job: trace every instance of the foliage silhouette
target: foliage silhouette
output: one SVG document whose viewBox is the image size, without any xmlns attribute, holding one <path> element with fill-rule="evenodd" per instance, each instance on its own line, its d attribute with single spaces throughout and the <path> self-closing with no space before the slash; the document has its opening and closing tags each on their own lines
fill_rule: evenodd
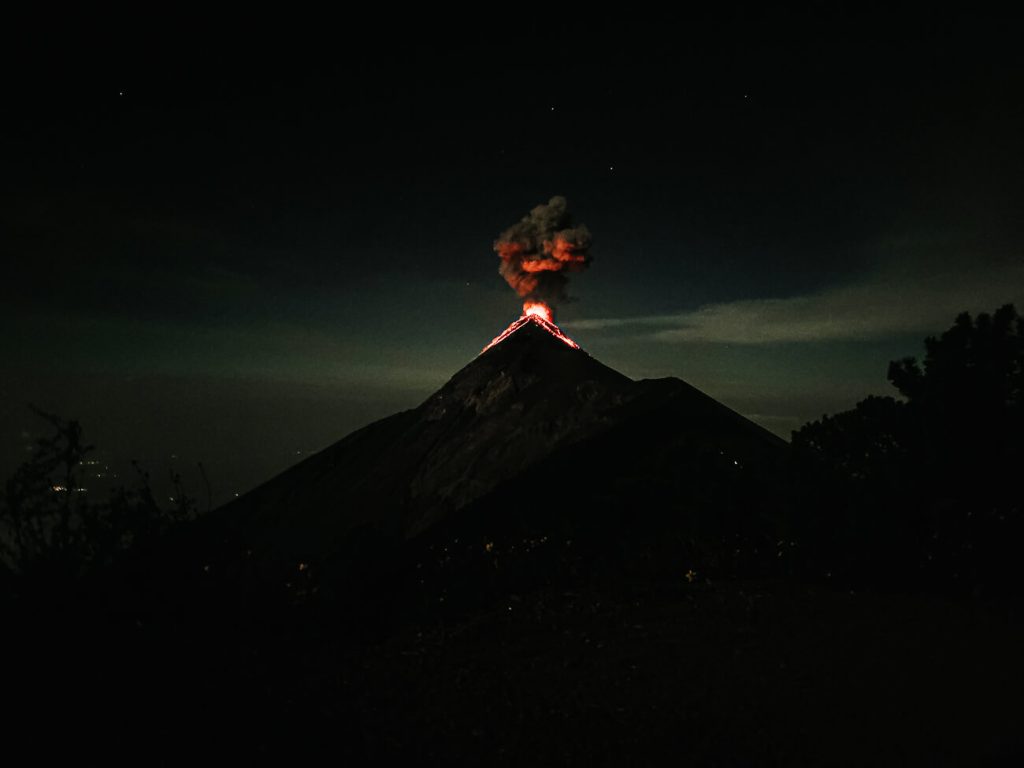
<svg viewBox="0 0 1024 768">
<path fill-rule="evenodd" d="M 171 476 L 176 489 L 175 506 L 165 510 L 157 504 L 149 485 L 149 476 L 133 461 L 139 480 L 137 487 L 129 488 L 122 484 L 104 501 L 94 501 L 80 487 L 81 467 L 95 447 L 85 442 L 81 425 L 76 420 L 66 420 L 32 406 L 32 410 L 50 425 L 53 433 L 38 440 L 31 458 L 24 462 L 7 481 L 0 507 L 0 558 L 9 574 L 26 583 L 59 585 L 84 577 L 112 564 L 127 551 L 154 541 L 172 525 L 193 516 L 196 503 L 182 490 L 180 476 Z"/>
<path fill-rule="evenodd" d="M 1022 381 L 1024 377 L 1024 321 L 1010 304 L 991 314 L 961 314 L 946 333 L 925 340 L 926 354 L 922 363 L 911 357 L 889 363 L 888 378 L 904 399 L 872 396 L 858 403 L 854 409 L 807 424 L 793 435 L 797 532 L 806 545 L 807 565 L 812 571 L 859 582 L 923 584 L 1004 590 L 1021 581 L 1013 564 L 1016 543 L 1022 532 L 1022 492 L 1017 478 L 1022 460 Z"/>
</svg>

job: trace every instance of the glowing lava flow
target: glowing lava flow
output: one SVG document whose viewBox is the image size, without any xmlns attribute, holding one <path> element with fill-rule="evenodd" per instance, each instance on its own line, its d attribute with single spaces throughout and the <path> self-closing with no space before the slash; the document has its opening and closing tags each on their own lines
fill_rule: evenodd
<svg viewBox="0 0 1024 768">
<path fill-rule="evenodd" d="M 580 349 L 579 345 L 567 336 L 552 322 L 550 309 L 547 305 L 540 303 L 526 303 L 524 307 L 524 314 L 490 342 L 481 352 L 482 354 L 503 341 L 528 323 L 533 322 L 573 349 Z"/>
</svg>

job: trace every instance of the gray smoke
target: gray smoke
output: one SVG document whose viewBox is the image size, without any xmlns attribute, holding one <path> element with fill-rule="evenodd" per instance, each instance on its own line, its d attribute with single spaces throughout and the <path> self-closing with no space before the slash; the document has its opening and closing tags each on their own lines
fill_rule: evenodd
<svg viewBox="0 0 1024 768">
<path fill-rule="evenodd" d="M 568 273 L 584 270 L 590 263 L 591 234 L 585 225 L 574 226 L 564 197 L 555 196 L 546 204 L 538 205 L 519 222 L 503 232 L 493 245 L 501 260 L 500 273 L 525 302 L 542 302 L 554 310 L 559 303 L 567 299 Z"/>
</svg>

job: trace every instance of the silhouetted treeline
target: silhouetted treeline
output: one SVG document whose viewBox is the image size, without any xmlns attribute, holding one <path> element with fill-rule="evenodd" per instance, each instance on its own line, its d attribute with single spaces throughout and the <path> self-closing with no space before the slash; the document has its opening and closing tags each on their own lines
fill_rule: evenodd
<svg viewBox="0 0 1024 768">
<path fill-rule="evenodd" d="M 256 561 L 214 515 L 199 515 L 194 498 L 185 492 L 177 475 L 172 506 L 158 505 L 144 470 L 103 498 L 79 490 L 91 450 L 78 423 L 38 411 L 51 432 L 37 442 L 29 459 L 7 480 L 0 504 L 0 609 L 10 630 L 0 637 L 0 655 L 6 667 L 4 682 L 17 709 L 7 721 L 10 749 L 44 753 L 148 756 L 158 762 L 182 762 L 200 745 L 229 754 L 265 754 L 276 738 L 312 729 L 310 718 L 294 722 L 294 701 L 316 696 L 307 679 L 292 676 L 315 645 L 313 626 L 327 625 L 303 609 L 317 592 L 312 566 L 283 571 Z M 313 734 L 309 746 L 288 744 L 291 755 L 316 748 Z M 341 755 L 352 748 L 342 729 Z"/>
<path fill-rule="evenodd" d="M 133 462 L 137 475 L 133 484 L 120 484 L 104 500 L 89 496 L 81 486 L 86 460 L 95 447 L 86 443 L 80 423 L 32 408 L 49 425 L 52 433 L 36 441 L 31 455 L 6 482 L 0 509 L 0 567 L 22 584 L 61 589 L 71 581 L 90 576 L 111 566 L 128 552 L 153 545 L 175 524 L 193 516 L 196 503 L 180 489 L 180 478 L 173 477 L 177 490 L 174 507 L 160 508 L 150 488 L 148 475 Z"/>
<path fill-rule="evenodd" d="M 1017 563 L 1023 525 L 1021 473 L 1022 465 L 1022 383 L 1024 379 L 1024 322 L 1011 304 L 991 314 L 960 314 L 949 331 L 925 341 L 926 353 L 922 362 L 910 357 L 889 363 L 888 378 L 902 398 L 870 396 L 853 409 L 810 423 L 793 434 L 794 486 L 793 530 L 800 543 L 804 567 L 813 574 L 852 583 L 901 588 L 905 586 L 997 591 L 1011 590 L 1022 582 Z"/>
</svg>

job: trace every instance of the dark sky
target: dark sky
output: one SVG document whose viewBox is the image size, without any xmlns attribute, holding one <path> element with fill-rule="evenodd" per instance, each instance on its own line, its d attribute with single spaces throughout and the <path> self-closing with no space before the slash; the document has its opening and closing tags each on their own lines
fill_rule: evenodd
<svg viewBox="0 0 1024 768">
<path fill-rule="evenodd" d="M 534 206 L 559 193 L 593 234 L 593 266 L 569 285 L 576 302 L 560 307 L 559 322 L 591 355 L 635 378 L 677 375 L 780 434 L 875 392 L 884 393 L 887 360 L 920 352 L 923 336 L 942 331 L 961 310 L 990 311 L 1011 300 L 1024 305 L 1024 78 L 1011 20 L 995 17 L 861 19 L 843 10 L 707 17 L 534 19 L 526 8 L 504 19 L 462 19 L 473 31 L 432 19 L 348 23 L 317 39 L 260 37 L 243 47 L 221 38 L 168 47 L 135 33 L 128 45 L 36 46 L 9 65 L 2 123 L 0 333 L 0 467 L 7 472 L 41 428 L 26 402 L 78 419 L 112 462 L 136 456 L 156 473 L 204 461 L 219 499 L 241 490 L 371 420 L 420 403 L 518 315 L 519 301 L 499 275 L 493 240 Z"/>
</svg>

